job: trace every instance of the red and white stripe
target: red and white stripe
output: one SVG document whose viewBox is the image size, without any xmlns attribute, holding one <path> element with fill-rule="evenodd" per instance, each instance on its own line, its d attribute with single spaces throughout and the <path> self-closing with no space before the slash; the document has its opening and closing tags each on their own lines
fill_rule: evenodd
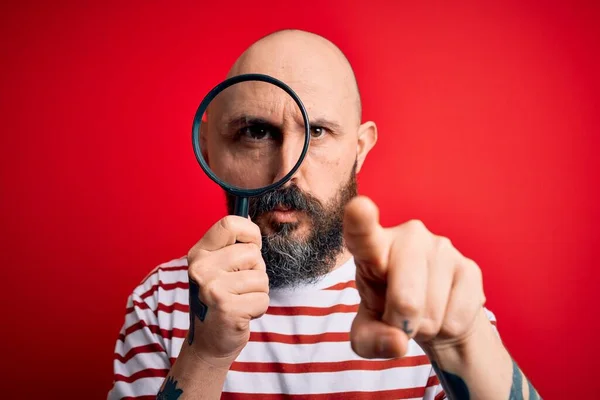
<svg viewBox="0 0 600 400">
<path fill-rule="evenodd" d="M 265 316 L 250 322 L 250 340 L 230 369 L 223 388 L 222 399 L 279 399 L 283 397 L 309 399 L 413 399 L 438 400 L 443 397 L 443 390 L 425 353 L 414 341 L 410 341 L 407 355 L 401 359 L 387 360 L 365 360 L 352 351 L 349 340 L 349 331 L 360 301 L 355 285 L 355 265 L 351 260 L 315 284 L 294 289 L 270 290 L 270 306 Z M 108 399 L 153 399 L 179 353 L 189 327 L 188 310 L 188 280 L 186 258 L 181 258 L 159 265 L 141 282 L 128 299 L 124 325 L 116 342 L 114 360 L 114 385 L 108 395 Z M 495 322 L 495 316 L 487 310 L 490 321 Z"/>
</svg>

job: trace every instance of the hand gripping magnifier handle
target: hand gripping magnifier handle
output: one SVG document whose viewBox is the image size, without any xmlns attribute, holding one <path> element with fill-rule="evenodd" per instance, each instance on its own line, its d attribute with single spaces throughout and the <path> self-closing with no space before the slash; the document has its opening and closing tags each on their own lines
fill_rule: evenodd
<svg viewBox="0 0 600 400">
<path fill-rule="evenodd" d="M 229 78 L 217 85 L 208 93 L 199 106 L 194 117 L 192 131 L 192 143 L 195 156 L 201 167 L 208 177 L 228 193 L 234 197 L 234 205 L 233 214 L 248 219 L 249 211 L 249 198 L 262 195 L 280 187 L 290 180 L 300 167 L 307 153 L 311 138 L 310 131 L 309 118 L 306 110 L 298 95 L 285 83 L 269 75 L 257 74 L 244 74 Z M 287 93 L 294 101 L 300 109 L 304 125 L 304 145 L 298 161 L 290 171 L 280 180 L 264 187 L 252 189 L 246 189 L 231 185 L 221 179 L 212 171 L 203 155 L 200 142 L 200 129 L 203 117 L 213 99 L 220 93 L 231 86 L 246 81 L 258 81 L 273 84 Z M 188 343 L 193 344 L 195 328 L 195 319 L 204 320 L 209 310 L 199 297 L 199 287 L 197 282 L 190 278 L 189 302 L 190 306 L 189 321 Z"/>
</svg>

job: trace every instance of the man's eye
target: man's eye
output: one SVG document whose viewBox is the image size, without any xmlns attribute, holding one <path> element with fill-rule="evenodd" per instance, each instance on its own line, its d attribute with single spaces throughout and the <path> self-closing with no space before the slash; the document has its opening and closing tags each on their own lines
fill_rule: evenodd
<svg viewBox="0 0 600 400">
<path fill-rule="evenodd" d="M 273 133 L 271 129 L 267 127 L 259 125 L 255 125 L 249 126 L 241 129 L 240 134 L 254 140 L 259 140 L 270 139 L 273 137 Z"/>
<path fill-rule="evenodd" d="M 312 126 L 311 129 L 311 134 L 312 138 L 319 138 L 325 135 L 326 134 L 326 130 L 325 128 Z"/>
</svg>

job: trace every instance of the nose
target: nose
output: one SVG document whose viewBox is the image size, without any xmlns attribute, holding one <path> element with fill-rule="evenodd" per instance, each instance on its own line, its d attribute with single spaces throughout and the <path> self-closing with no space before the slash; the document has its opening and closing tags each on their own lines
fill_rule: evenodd
<svg viewBox="0 0 600 400">
<path fill-rule="evenodd" d="M 284 178 L 294 167 L 298 162 L 302 153 L 302 150 L 304 146 L 304 135 L 284 135 L 277 159 L 276 173 L 273 182 L 277 182 Z M 298 172 L 296 170 L 295 176 Z M 295 178 L 293 176 L 291 180 Z"/>
</svg>

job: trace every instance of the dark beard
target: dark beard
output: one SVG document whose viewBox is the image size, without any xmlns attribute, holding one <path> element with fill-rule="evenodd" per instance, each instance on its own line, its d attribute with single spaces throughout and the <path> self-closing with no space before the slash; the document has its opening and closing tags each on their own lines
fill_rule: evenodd
<svg viewBox="0 0 600 400">
<path fill-rule="evenodd" d="M 318 279 L 332 270 L 335 265 L 336 259 L 343 249 L 343 217 L 345 205 L 357 194 L 356 162 L 347 182 L 340 187 L 335 197 L 325 205 L 317 199 L 294 185 L 281 188 L 258 197 L 251 198 L 249 202 L 249 215 L 254 222 L 263 214 L 273 210 L 279 205 L 293 210 L 302 211 L 309 217 L 310 223 L 309 232 L 306 238 L 300 239 L 292 238 L 299 223 L 277 223 L 269 220 L 270 233 L 266 234 L 262 228 L 262 255 L 265 262 L 270 288 L 294 288 L 301 284 L 317 283 Z M 234 198 L 227 193 L 227 206 L 229 213 L 233 213 Z"/>
</svg>

